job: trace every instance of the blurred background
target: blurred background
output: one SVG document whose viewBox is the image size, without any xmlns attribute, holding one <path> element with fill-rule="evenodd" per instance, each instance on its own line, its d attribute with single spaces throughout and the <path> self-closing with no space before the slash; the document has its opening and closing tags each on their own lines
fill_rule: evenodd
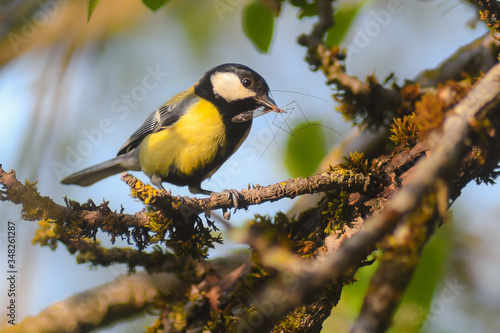
<svg viewBox="0 0 500 333">
<path fill-rule="evenodd" d="M 87 23 L 87 0 L 25 1 L 0 2 L 0 135 L 1 145 L 0 162 L 5 170 L 15 169 L 19 180 L 38 181 L 39 192 L 62 204 L 64 196 L 82 202 L 90 198 L 96 202 L 109 201 L 110 208 L 131 213 L 142 210 L 143 205 L 130 197 L 128 187 L 116 175 L 87 188 L 59 185 L 61 177 L 112 157 L 147 116 L 172 96 L 194 84 L 205 71 L 220 63 L 237 62 L 253 68 L 267 80 L 276 102 L 287 110 L 286 119 L 269 115 L 255 119 L 251 134 L 237 153 L 203 186 L 214 191 L 246 188 L 249 183 L 266 185 L 309 172 L 311 168 L 294 168 L 289 160 L 290 150 L 305 161 L 325 157 L 328 151 L 349 137 L 352 128 L 338 113 L 322 74 L 311 72 L 303 59 L 306 50 L 295 42 L 300 33 L 309 33 L 315 21 L 311 18 L 297 19 L 298 10 L 286 3 L 275 23 L 273 39 L 268 53 L 259 52 L 244 34 L 241 23 L 242 11 L 248 1 L 226 1 L 172 0 L 155 14 L 138 0 L 100 1 Z M 394 332 L 500 332 L 500 286 L 497 281 L 500 270 L 498 187 L 470 184 L 453 206 L 453 222 L 441 227 L 428 245 L 415 277 L 395 318 Z M 435 67 L 460 47 L 487 33 L 484 23 L 477 21 L 477 10 L 462 1 L 373 0 L 358 2 L 358 12 L 341 44 L 349 49 L 348 73 L 363 78 L 373 73 L 382 81 L 393 72 L 400 83 L 415 76 L 422 70 Z M 117 265 L 106 269 L 77 264 L 63 246 L 54 251 L 30 244 L 38 224 L 20 220 L 20 208 L 0 201 L 0 253 L 6 253 L 7 221 L 17 222 L 18 320 L 35 315 L 51 304 L 92 287 L 108 282 L 127 272 L 126 266 Z M 359 311 L 370 275 L 376 267 L 365 267 L 358 272 L 359 282 L 345 288 L 340 304 L 325 325 L 325 332 L 346 332 Z M 232 215 L 231 224 L 240 225 L 255 214 L 272 214 L 290 209 L 294 200 L 282 200 L 275 203 L 256 206 Z M 110 328 L 101 332 L 138 332 L 153 321 L 147 317 Z M 210 253 L 210 259 L 246 246 L 226 242 Z M 400 8 L 385 21 L 377 21 L 377 14 L 395 4 Z M 301 139 L 301 131 L 311 131 L 318 144 Z M 171 186 L 173 194 L 190 195 L 186 188 Z M 365 40 L 359 37 L 376 22 L 378 26 Z M 8 289 L 4 279 L 0 278 L 0 293 Z M 98 239 L 111 246 L 108 236 L 100 234 Z M 0 267 L 6 264 L 6 255 L 0 259 Z M 133 174 L 147 182 L 142 172 Z M 298 125 L 299 129 L 291 134 L 290 128 Z M 128 246 L 118 241 L 114 246 Z"/>
</svg>

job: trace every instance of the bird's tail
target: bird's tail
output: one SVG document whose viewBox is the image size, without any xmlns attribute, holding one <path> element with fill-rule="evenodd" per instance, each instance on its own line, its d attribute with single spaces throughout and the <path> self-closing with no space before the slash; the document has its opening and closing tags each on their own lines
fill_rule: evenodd
<svg viewBox="0 0 500 333">
<path fill-rule="evenodd" d="M 137 157 L 133 153 L 134 151 L 114 158 L 72 174 L 61 180 L 61 183 L 66 184 L 74 184 L 82 186 L 89 186 L 103 179 L 115 174 L 130 170 L 141 170 Z"/>
</svg>

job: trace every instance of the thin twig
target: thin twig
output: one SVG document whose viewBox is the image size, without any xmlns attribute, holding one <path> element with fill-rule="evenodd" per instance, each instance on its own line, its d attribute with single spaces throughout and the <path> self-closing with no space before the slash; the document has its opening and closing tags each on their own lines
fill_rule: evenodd
<svg viewBox="0 0 500 333">
<path fill-rule="evenodd" d="M 304 194 L 311 194 L 334 190 L 348 190 L 354 192 L 366 192 L 371 184 L 371 178 L 360 173 L 342 172 L 333 171 L 320 173 L 306 178 L 301 177 L 289 179 L 272 185 L 266 186 L 254 185 L 252 189 L 245 189 L 237 191 L 238 197 L 238 206 L 242 208 L 267 202 L 273 202 L 285 198 L 291 199 Z M 234 204 L 232 198 L 224 192 L 218 193 L 214 193 L 208 198 L 175 197 L 164 191 L 158 191 L 148 197 L 148 203 L 155 207 L 162 208 L 174 206 L 179 203 L 186 207 L 198 213 L 209 210 L 233 208 Z M 130 174 L 123 174 L 122 179 L 135 190 L 140 181 Z"/>
<path fill-rule="evenodd" d="M 2 169 L 2 165 L 0 163 L 0 183 L 5 188 L 0 194 L 0 200 L 8 200 L 15 204 L 22 204 L 26 209 L 31 205 L 38 205 L 38 208 L 43 210 L 40 215 L 36 217 L 24 216 L 26 220 L 39 220 L 42 215 L 48 219 L 64 221 L 82 221 L 86 223 L 91 227 L 102 227 L 110 218 L 110 214 L 106 214 L 96 211 L 82 209 L 76 210 L 58 204 L 48 197 L 40 195 L 33 186 L 24 185 L 17 180 L 15 171 L 11 170 L 7 172 Z M 112 213 L 112 217 L 114 221 L 124 227 L 143 227 L 147 225 L 148 219 L 146 215 L 142 213 L 138 213 L 134 215 L 117 213 Z"/>
</svg>

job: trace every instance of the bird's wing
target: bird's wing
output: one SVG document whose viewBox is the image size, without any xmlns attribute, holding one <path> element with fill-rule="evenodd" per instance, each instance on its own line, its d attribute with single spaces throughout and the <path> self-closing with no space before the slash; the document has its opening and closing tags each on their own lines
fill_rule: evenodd
<svg viewBox="0 0 500 333">
<path fill-rule="evenodd" d="M 182 115 L 184 115 L 191 105 L 199 100 L 198 96 L 194 94 L 194 88 L 189 89 L 176 95 L 154 112 L 150 114 L 140 128 L 135 131 L 119 150 L 117 156 L 119 156 L 128 152 L 137 147 L 147 135 L 157 132 L 173 124 L 179 120 Z"/>
</svg>

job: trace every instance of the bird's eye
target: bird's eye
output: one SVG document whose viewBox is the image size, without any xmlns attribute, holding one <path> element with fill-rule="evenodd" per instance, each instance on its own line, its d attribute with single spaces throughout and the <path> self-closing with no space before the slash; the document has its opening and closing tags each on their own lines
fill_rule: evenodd
<svg viewBox="0 0 500 333">
<path fill-rule="evenodd" d="M 252 79 L 248 78 L 243 78 L 241 81 L 242 85 L 246 88 L 249 88 L 252 84 L 253 83 Z"/>
</svg>

